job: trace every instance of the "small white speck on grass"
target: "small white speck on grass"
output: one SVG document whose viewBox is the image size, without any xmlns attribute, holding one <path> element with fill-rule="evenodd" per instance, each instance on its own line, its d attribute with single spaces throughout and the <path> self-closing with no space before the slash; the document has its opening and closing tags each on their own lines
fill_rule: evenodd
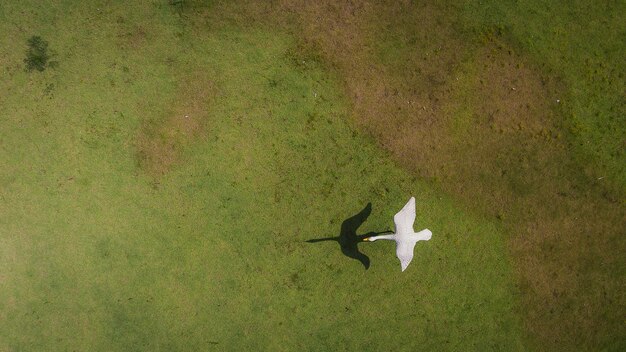
<svg viewBox="0 0 626 352">
<path fill-rule="evenodd" d="M 556 102 L 559 103 L 560 103 L 560 99 L 557 99 Z"/>
<path fill-rule="evenodd" d="M 183 117 L 188 118 L 189 118 L 189 115 L 186 115 Z"/>
<path fill-rule="evenodd" d="M 596 180 L 600 180 L 604 178 L 604 176 L 600 177 Z"/>
</svg>

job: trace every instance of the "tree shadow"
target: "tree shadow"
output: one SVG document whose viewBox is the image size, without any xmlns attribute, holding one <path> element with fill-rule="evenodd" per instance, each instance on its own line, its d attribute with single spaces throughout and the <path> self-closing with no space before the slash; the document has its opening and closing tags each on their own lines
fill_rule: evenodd
<svg viewBox="0 0 626 352">
<path fill-rule="evenodd" d="M 357 230 L 367 219 L 371 213 L 372 207 L 371 203 L 368 203 L 365 208 L 355 215 L 346 219 L 342 222 L 339 236 L 314 239 L 307 240 L 308 243 L 314 243 L 326 241 L 335 241 L 339 243 L 342 253 L 346 256 L 360 261 L 364 266 L 367 271 L 370 265 L 370 261 L 369 257 L 359 251 L 358 247 L 358 243 L 363 242 L 363 239 L 375 235 L 392 232 L 393 231 L 371 232 L 361 235 L 357 235 Z"/>
</svg>

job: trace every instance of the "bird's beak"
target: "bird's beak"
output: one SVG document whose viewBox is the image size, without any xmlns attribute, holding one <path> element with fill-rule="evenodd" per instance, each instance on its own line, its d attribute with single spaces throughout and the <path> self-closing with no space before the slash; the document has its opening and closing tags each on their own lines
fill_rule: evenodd
<svg viewBox="0 0 626 352">
<path fill-rule="evenodd" d="M 368 242 L 369 240 L 369 236 L 368 238 L 365 238 L 361 241 Z"/>
</svg>

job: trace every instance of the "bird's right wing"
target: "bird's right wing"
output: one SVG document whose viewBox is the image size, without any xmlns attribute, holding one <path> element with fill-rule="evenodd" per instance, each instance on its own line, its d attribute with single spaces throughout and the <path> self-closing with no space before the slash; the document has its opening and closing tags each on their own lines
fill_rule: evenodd
<svg viewBox="0 0 626 352">
<path fill-rule="evenodd" d="M 395 229 L 397 234 L 412 233 L 414 232 L 413 227 L 416 215 L 415 206 L 415 198 L 411 197 L 404 207 L 394 216 Z"/>
</svg>

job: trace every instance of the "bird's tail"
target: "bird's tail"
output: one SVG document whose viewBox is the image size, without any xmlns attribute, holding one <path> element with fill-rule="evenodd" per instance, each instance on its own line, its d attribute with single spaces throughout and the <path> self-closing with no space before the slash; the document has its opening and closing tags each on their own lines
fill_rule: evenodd
<svg viewBox="0 0 626 352">
<path fill-rule="evenodd" d="M 432 236 L 432 232 L 429 229 L 425 229 L 417 233 L 418 239 L 419 240 L 421 240 L 425 241 L 430 240 Z"/>
</svg>

